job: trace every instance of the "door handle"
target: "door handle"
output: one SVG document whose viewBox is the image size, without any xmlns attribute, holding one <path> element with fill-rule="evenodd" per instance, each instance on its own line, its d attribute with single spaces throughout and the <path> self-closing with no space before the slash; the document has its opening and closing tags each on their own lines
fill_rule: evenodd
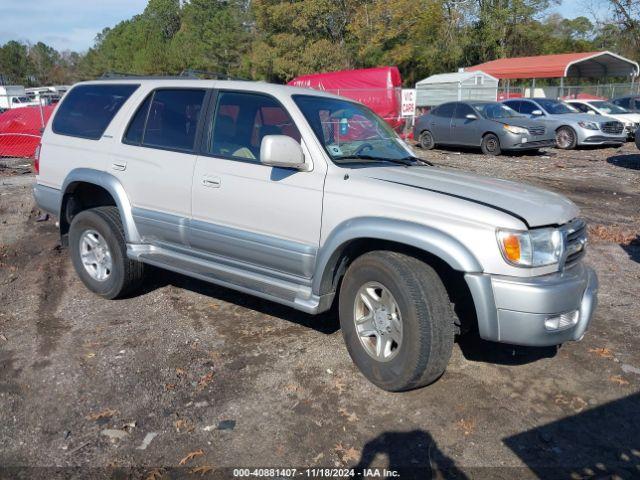
<svg viewBox="0 0 640 480">
<path fill-rule="evenodd" d="M 126 170 L 126 166 L 127 166 L 126 162 L 119 162 L 115 163 L 116 162 L 112 163 L 112 168 L 113 170 L 122 171 Z"/>
<path fill-rule="evenodd" d="M 204 177 L 202 180 L 202 185 L 206 187 L 213 188 L 219 188 L 221 184 L 221 181 L 219 177 Z"/>
</svg>

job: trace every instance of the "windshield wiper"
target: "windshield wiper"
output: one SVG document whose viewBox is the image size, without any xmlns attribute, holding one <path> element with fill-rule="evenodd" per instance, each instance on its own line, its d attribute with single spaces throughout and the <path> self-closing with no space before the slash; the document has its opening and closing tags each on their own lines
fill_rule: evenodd
<svg viewBox="0 0 640 480">
<path fill-rule="evenodd" d="M 405 159 L 392 159 L 381 157 L 376 157 L 368 155 L 347 155 L 345 156 L 338 157 L 333 160 L 341 161 L 342 160 L 364 160 L 380 162 L 386 162 L 408 166 L 413 165 Z"/>
<path fill-rule="evenodd" d="M 398 160 L 405 161 L 409 161 L 418 162 L 428 166 L 433 166 L 435 165 L 431 162 L 422 158 L 410 155 L 411 156 L 404 157 Z"/>
</svg>

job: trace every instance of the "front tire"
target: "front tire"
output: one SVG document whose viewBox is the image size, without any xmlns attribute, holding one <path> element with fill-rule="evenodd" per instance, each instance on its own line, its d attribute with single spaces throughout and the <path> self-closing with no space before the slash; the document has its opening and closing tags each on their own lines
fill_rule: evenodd
<svg viewBox="0 0 640 480">
<path fill-rule="evenodd" d="M 502 153 L 499 138 L 495 134 L 489 133 L 484 136 L 481 143 L 481 149 L 484 155 L 488 155 L 497 156 Z"/>
<path fill-rule="evenodd" d="M 113 299 L 124 296 L 139 287 L 143 278 L 143 264 L 128 258 L 126 252 L 126 241 L 118 209 L 112 206 L 106 206 L 86 210 L 79 213 L 72 220 L 69 232 L 69 245 L 72 262 L 79 277 L 88 289 L 104 298 Z"/>
<path fill-rule="evenodd" d="M 446 369 L 453 347 L 455 318 L 447 292 L 439 276 L 433 268 L 414 257 L 390 251 L 374 251 L 361 256 L 352 263 L 345 274 L 339 294 L 339 316 L 344 339 L 351 358 L 367 379 L 382 389 L 390 391 L 402 391 L 427 385 L 438 379 Z"/>
<path fill-rule="evenodd" d="M 556 132 L 556 144 L 558 148 L 566 150 L 570 150 L 575 148 L 577 144 L 577 135 L 575 131 L 570 127 L 560 127 Z"/>
</svg>

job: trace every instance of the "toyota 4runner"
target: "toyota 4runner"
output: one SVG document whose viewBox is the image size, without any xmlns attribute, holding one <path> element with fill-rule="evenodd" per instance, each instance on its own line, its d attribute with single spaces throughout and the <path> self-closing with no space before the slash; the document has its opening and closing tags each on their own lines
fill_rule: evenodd
<svg viewBox="0 0 640 480">
<path fill-rule="evenodd" d="M 436 167 L 419 158 L 383 121 L 363 105 L 328 93 L 257 82 L 134 78 L 79 83 L 65 96 L 46 128 L 36 156 L 34 196 L 39 207 L 58 216 L 60 232 L 79 277 L 90 290 L 110 300 L 130 293 L 141 283 L 145 264 L 157 266 L 317 314 L 337 305 L 343 336 L 353 361 L 370 381 L 386 390 L 404 390 L 432 383 L 445 371 L 456 335 L 473 329 L 485 340 L 543 347 L 583 338 L 596 306 L 597 276 L 582 261 L 587 240 L 586 226 L 574 204 L 562 196 L 530 186 Z"/>
</svg>

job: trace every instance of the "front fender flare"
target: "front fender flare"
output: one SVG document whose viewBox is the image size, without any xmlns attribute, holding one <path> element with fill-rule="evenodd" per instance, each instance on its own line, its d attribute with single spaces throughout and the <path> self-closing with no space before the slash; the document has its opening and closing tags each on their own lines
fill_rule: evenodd
<svg viewBox="0 0 640 480">
<path fill-rule="evenodd" d="M 333 272 L 338 263 L 345 248 L 351 241 L 364 238 L 368 238 L 399 243 L 414 247 L 429 253 L 441 259 L 454 269 L 463 272 L 482 272 L 482 267 L 473 254 L 459 241 L 445 232 L 423 225 L 407 221 L 372 217 L 361 217 L 346 221 L 335 227 L 318 253 L 312 286 L 313 293 L 319 295 L 330 293 L 333 281 Z"/>
<path fill-rule="evenodd" d="M 132 214 L 132 207 L 124 188 L 118 179 L 112 175 L 103 171 L 86 168 L 78 168 L 70 171 L 63 183 L 62 190 L 63 196 L 73 191 L 74 185 L 80 183 L 90 183 L 101 187 L 110 193 L 114 200 L 119 211 L 126 239 L 128 243 L 140 243 L 141 239 L 134 221 Z"/>
</svg>

